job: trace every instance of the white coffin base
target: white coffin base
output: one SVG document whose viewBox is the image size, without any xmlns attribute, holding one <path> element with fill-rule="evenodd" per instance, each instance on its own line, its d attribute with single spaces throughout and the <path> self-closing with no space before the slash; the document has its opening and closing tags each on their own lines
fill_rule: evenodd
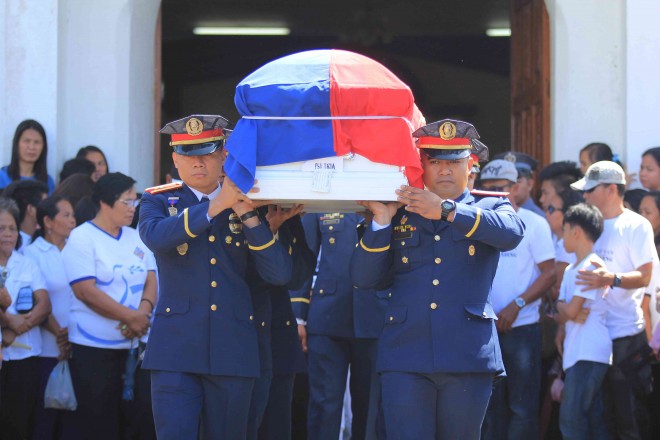
<svg viewBox="0 0 660 440">
<path fill-rule="evenodd" d="M 320 159 L 307 162 L 297 162 L 278 165 L 257 167 L 255 176 L 260 192 L 249 195 L 252 200 L 270 200 L 285 207 L 301 203 L 305 205 L 304 211 L 309 213 L 328 212 L 355 212 L 364 211 L 364 207 L 357 204 L 355 200 L 396 201 L 395 190 L 408 183 L 403 171 L 397 166 L 386 165 L 372 162 L 361 156 L 355 155 L 351 158 L 343 158 L 343 164 L 338 164 L 341 170 L 333 171 L 329 178 L 329 184 L 327 192 L 314 187 L 314 183 L 319 177 L 315 171 L 304 171 L 303 168 L 308 169 L 316 164 L 321 167 L 339 159 L 335 158 Z"/>
</svg>

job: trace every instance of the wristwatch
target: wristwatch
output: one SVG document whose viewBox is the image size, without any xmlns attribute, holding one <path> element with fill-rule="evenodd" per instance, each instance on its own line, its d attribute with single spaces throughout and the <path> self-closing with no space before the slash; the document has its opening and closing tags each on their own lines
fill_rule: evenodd
<svg viewBox="0 0 660 440">
<path fill-rule="evenodd" d="M 521 297 L 517 297 L 514 301 L 517 306 L 521 309 L 526 305 L 526 301 Z"/>
<path fill-rule="evenodd" d="M 448 199 L 441 201 L 441 220 L 446 221 L 447 221 L 448 217 L 451 213 L 455 211 L 456 207 L 456 203 L 452 200 Z"/>
<path fill-rule="evenodd" d="M 614 278 L 612 282 L 611 287 L 618 287 L 621 285 L 622 281 L 622 279 L 620 275 L 616 274 L 614 274 Z"/>
<path fill-rule="evenodd" d="M 245 223 L 244 222 L 253 217 L 254 217 L 258 216 L 258 212 L 255 210 L 253 210 L 246 213 L 245 213 L 239 217 L 241 221 L 241 222 Z"/>
</svg>

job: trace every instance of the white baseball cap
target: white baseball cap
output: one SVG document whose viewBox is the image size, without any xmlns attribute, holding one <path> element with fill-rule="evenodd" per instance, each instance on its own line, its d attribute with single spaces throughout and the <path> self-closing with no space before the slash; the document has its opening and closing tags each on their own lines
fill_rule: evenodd
<svg viewBox="0 0 660 440">
<path fill-rule="evenodd" d="M 571 185 L 572 189 L 580 191 L 588 191 L 594 188 L 600 184 L 626 184 L 625 173 L 621 166 L 611 161 L 601 161 L 593 164 L 589 167 L 584 177 Z"/>
</svg>

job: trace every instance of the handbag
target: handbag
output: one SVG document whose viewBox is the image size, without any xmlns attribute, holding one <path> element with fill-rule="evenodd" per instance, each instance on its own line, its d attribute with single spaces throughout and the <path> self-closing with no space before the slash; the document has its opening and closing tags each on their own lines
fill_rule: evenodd
<svg viewBox="0 0 660 440">
<path fill-rule="evenodd" d="M 72 383 L 68 360 L 62 360 L 54 367 L 49 377 L 46 387 L 44 397 L 45 408 L 75 411 L 77 407 L 77 401 Z"/>
</svg>

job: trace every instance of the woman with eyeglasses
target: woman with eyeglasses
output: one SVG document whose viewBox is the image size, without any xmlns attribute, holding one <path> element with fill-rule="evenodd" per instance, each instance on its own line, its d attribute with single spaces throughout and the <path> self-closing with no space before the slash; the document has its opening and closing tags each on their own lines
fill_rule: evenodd
<svg viewBox="0 0 660 440">
<path fill-rule="evenodd" d="M 0 197 L 0 269 L 2 308 L 0 319 L 2 326 L 2 366 L 0 370 L 0 438 L 5 439 L 24 439 L 29 437 L 33 421 L 34 407 L 38 392 L 34 379 L 37 367 L 37 357 L 42 351 L 42 342 L 39 326 L 50 313 L 51 307 L 46 287 L 46 283 L 35 263 L 16 251 L 20 246 L 20 239 L 18 222 L 19 212 L 17 204 L 11 199 Z"/>
<path fill-rule="evenodd" d="M 129 350 L 137 347 L 139 338 L 145 336 L 150 326 L 150 317 L 157 299 L 155 269 L 155 262 L 152 254 L 142 242 L 137 231 L 129 227 L 133 219 L 138 202 L 133 179 L 121 173 L 110 173 L 101 177 L 94 187 L 92 198 L 98 210 L 96 216 L 73 230 L 62 253 L 66 275 L 74 293 L 69 316 L 69 338 L 72 348 L 70 364 L 72 380 L 78 403 L 77 411 L 67 414 L 64 421 L 64 438 L 83 439 L 117 439 L 120 433 L 122 392 L 124 387 L 122 376 L 126 372 Z"/>
</svg>

